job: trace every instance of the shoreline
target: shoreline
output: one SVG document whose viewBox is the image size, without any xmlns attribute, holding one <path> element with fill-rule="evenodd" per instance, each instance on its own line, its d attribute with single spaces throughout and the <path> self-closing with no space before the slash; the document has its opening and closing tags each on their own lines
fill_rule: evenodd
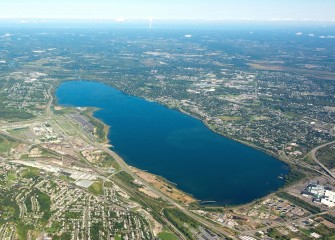
<svg viewBox="0 0 335 240">
<path fill-rule="evenodd" d="M 130 166 L 128 165 L 133 173 L 137 175 L 139 178 L 155 187 L 156 189 L 174 200 L 188 206 L 191 204 L 195 204 L 200 202 L 201 201 L 197 199 L 192 196 L 192 195 L 181 190 L 175 185 L 163 177 L 146 171 L 140 169 L 136 167 Z"/>
<path fill-rule="evenodd" d="M 215 133 L 221 136 L 226 138 L 240 143 L 244 145 L 248 146 L 252 148 L 263 152 L 275 158 L 280 161 L 285 163 L 289 166 L 289 162 L 281 158 L 280 157 L 279 155 L 264 148 L 248 142 L 238 139 L 233 138 L 217 131 L 211 128 L 207 121 L 200 118 L 189 113 L 182 109 L 178 108 L 176 110 L 189 116 L 199 120 L 200 121 L 210 130 Z M 162 103 L 162 105 L 167 107 L 170 109 L 175 109 L 173 108 L 169 108 L 169 106 L 167 105 L 163 105 Z"/>
<path fill-rule="evenodd" d="M 103 130 L 104 134 L 103 139 L 101 137 L 97 136 L 96 132 L 94 134 L 97 139 L 100 139 L 102 144 L 108 144 L 112 146 L 110 143 L 110 140 L 108 139 L 108 135 L 110 131 L 111 126 L 108 125 L 103 122 L 104 121 L 94 116 L 94 114 L 95 112 L 100 110 L 100 108 L 94 107 L 87 107 L 87 110 L 82 112 L 81 113 L 85 112 L 84 113 L 84 116 L 88 116 L 87 117 L 92 119 L 95 121 L 96 121 L 103 126 Z M 94 125 L 95 129 L 95 130 L 100 127 L 98 126 L 96 126 L 93 122 L 92 124 Z"/>
<path fill-rule="evenodd" d="M 169 109 L 174 110 L 191 117 L 196 119 L 202 123 L 207 128 L 211 131 L 221 136 L 247 146 L 256 150 L 261 151 L 268 155 L 273 157 L 277 160 L 283 162 L 288 167 L 290 172 L 291 167 L 290 163 L 279 157 L 280 156 L 268 150 L 250 143 L 237 139 L 232 138 L 212 129 L 208 123 L 204 120 L 187 112 L 182 109 L 178 108 L 172 108 L 168 105 L 145 98 L 129 94 L 109 84 L 99 80 L 95 81 L 89 80 L 78 80 L 72 79 L 74 80 L 68 80 L 60 81 L 55 88 L 56 90 L 63 82 L 80 81 L 84 81 L 101 83 L 107 86 L 114 88 L 122 93 L 126 95 L 143 99 L 150 102 L 154 102 Z M 282 190 L 286 182 L 284 177 L 284 182 L 283 186 L 272 192 L 248 202 L 241 204 L 224 205 L 216 204 L 201 204 L 201 200 L 193 197 L 192 194 L 183 191 L 174 185 L 176 183 L 171 183 L 166 179 L 162 176 L 157 175 L 138 168 L 136 168 L 140 171 L 145 172 L 154 176 L 157 176 L 170 185 L 174 186 L 177 190 L 195 200 L 194 204 L 204 207 L 228 207 L 239 206 L 251 203 L 258 200 Z M 111 126 L 109 126 L 100 119 L 94 116 L 94 113 L 99 110 L 99 108 L 93 107 L 89 107 L 92 115 L 91 117 L 95 119 L 104 125 L 104 129 L 107 141 L 103 143 L 109 145 L 108 149 L 120 158 L 121 158 L 124 163 L 130 168 L 134 169 L 134 167 L 125 162 L 119 155 L 119 154 L 114 151 L 110 143 L 110 139 L 108 139 L 108 134 Z M 56 96 L 54 99 L 54 103 L 58 104 Z M 161 192 L 165 195 L 171 197 L 166 194 L 158 189 L 157 190 Z M 66 106 L 72 108 L 74 106 Z M 55 89 L 54 94 L 57 93 Z M 142 179 L 139 175 L 138 178 Z"/>
<path fill-rule="evenodd" d="M 152 102 L 156 103 L 165 107 L 169 109 L 177 111 L 200 121 L 211 131 L 221 136 L 248 146 L 257 150 L 259 150 L 275 158 L 280 161 L 290 165 L 290 163 L 284 159 L 282 158 L 277 154 L 267 149 L 248 142 L 238 139 L 233 138 L 217 131 L 211 128 L 209 124 L 203 119 L 188 112 L 184 110 L 179 107 L 177 108 L 173 108 L 168 105 L 161 102 L 156 101 L 135 95 L 130 94 L 112 85 L 101 80 L 93 81 L 94 80 L 74 79 L 69 79 L 67 80 L 59 81 L 57 85 L 53 87 L 55 88 L 55 89 L 53 93 L 54 97 L 53 103 L 58 104 L 57 98 L 56 98 L 54 94 L 55 94 L 56 90 L 62 83 L 74 81 L 95 82 L 103 84 L 107 86 L 109 86 L 129 96 L 144 99 L 145 101 Z M 103 121 L 96 117 L 92 116 L 93 117 L 101 122 L 105 125 L 110 128 L 110 126 L 106 125 Z M 93 115 L 95 111 L 99 110 L 99 108 L 94 107 L 90 107 L 96 110 L 92 111 Z M 108 142 L 109 142 L 108 136 L 107 138 Z"/>
</svg>

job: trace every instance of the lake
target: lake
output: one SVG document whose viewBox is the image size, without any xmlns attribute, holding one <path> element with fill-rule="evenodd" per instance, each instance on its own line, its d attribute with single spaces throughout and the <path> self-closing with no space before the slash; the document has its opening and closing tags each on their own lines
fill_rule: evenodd
<svg viewBox="0 0 335 240">
<path fill-rule="evenodd" d="M 222 136 L 210 130 L 199 120 L 175 110 L 170 109 L 157 103 L 147 101 L 143 99 L 125 94 L 105 84 L 88 81 L 71 81 L 62 83 L 55 92 L 59 105 L 82 107 L 96 107 L 101 109 L 93 114 L 111 127 L 108 137 L 116 152 L 130 165 L 150 172 L 159 175 L 176 184 L 178 188 L 192 195 L 202 201 L 213 201 L 217 204 L 243 204 L 264 196 L 276 190 L 284 184 L 284 180 L 280 176 L 286 175 L 289 169 L 286 164 L 263 152 Z"/>
</svg>

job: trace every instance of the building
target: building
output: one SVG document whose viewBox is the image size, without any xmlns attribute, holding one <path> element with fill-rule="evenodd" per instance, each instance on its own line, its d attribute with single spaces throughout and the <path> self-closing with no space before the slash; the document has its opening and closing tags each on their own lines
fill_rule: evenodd
<svg viewBox="0 0 335 240">
<path fill-rule="evenodd" d="M 321 203 L 329 207 L 334 207 L 335 205 L 335 192 L 328 190 L 326 190 L 325 193 L 324 197 L 321 199 Z"/>
<path fill-rule="evenodd" d="M 331 188 L 325 186 L 318 183 L 319 182 L 311 181 L 308 185 L 301 193 L 302 195 L 307 197 L 311 197 L 313 202 L 320 203 L 325 205 L 328 207 L 334 207 L 335 205 L 335 192 L 331 191 Z"/>
</svg>

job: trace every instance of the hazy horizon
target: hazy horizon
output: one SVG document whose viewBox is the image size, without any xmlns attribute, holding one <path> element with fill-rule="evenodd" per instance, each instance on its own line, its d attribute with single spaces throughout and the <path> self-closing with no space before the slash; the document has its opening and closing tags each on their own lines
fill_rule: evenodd
<svg viewBox="0 0 335 240">
<path fill-rule="evenodd" d="M 143 20 L 153 20 L 157 19 L 166 20 L 179 20 L 234 21 L 313 21 L 331 22 L 335 20 L 335 15 L 332 13 L 335 8 L 335 1 L 329 0 L 318 1 L 314 0 L 274 0 L 270 1 L 262 0 L 254 0 L 250 5 L 250 1 L 244 0 L 229 1 L 223 0 L 207 0 L 206 2 L 198 0 L 179 0 L 161 1 L 145 0 L 141 1 L 127 0 L 120 2 L 113 2 L 105 0 L 97 0 L 93 1 L 87 0 L 59 0 L 55 2 L 44 0 L 34 0 L 28 1 L 20 0 L 0 1 L 0 19 L 58 19 L 109 20 L 122 21 L 130 19 Z"/>
</svg>

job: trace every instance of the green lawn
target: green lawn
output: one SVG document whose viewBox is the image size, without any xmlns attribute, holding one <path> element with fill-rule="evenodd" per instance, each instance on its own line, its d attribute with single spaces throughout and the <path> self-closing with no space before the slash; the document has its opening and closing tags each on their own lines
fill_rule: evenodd
<svg viewBox="0 0 335 240">
<path fill-rule="evenodd" d="M 11 140 L 4 136 L 0 135 L 0 153 L 7 153 L 11 148 L 15 148 L 18 144 L 17 142 Z"/>
<path fill-rule="evenodd" d="M 9 133 L 14 136 L 21 139 L 26 139 L 26 133 L 30 131 L 28 127 L 23 127 L 25 128 L 20 128 L 9 130 Z"/>
<path fill-rule="evenodd" d="M 240 121 L 242 118 L 238 116 L 219 116 L 220 119 L 224 121 Z"/>
<path fill-rule="evenodd" d="M 40 173 L 39 169 L 31 167 L 29 167 L 23 171 L 22 172 L 22 177 L 27 178 L 35 178 L 39 176 L 40 174 Z"/>
<path fill-rule="evenodd" d="M 66 133 L 67 133 L 71 136 L 74 136 L 77 132 L 77 128 L 69 122 L 71 121 L 66 119 L 60 119 L 62 120 L 57 120 L 57 122 Z"/>
<path fill-rule="evenodd" d="M 115 235 L 114 238 L 116 240 L 122 240 L 121 236 L 119 235 Z"/>
<path fill-rule="evenodd" d="M 8 173 L 7 178 L 7 187 L 11 187 L 14 183 L 16 179 L 16 175 L 12 173 Z"/>
<path fill-rule="evenodd" d="M 8 182 L 12 182 L 16 180 L 16 175 L 12 173 L 9 173 L 7 176 L 7 180 Z"/>
<path fill-rule="evenodd" d="M 177 240 L 177 237 L 172 233 L 166 232 L 162 232 L 158 234 L 158 238 L 162 240 Z"/>
<path fill-rule="evenodd" d="M 99 181 L 94 183 L 88 188 L 89 192 L 90 192 L 96 195 L 102 195 L 103 193 L 103 188 L 102 183 L 103 185 L 102 181 Z"/>
</svg>

